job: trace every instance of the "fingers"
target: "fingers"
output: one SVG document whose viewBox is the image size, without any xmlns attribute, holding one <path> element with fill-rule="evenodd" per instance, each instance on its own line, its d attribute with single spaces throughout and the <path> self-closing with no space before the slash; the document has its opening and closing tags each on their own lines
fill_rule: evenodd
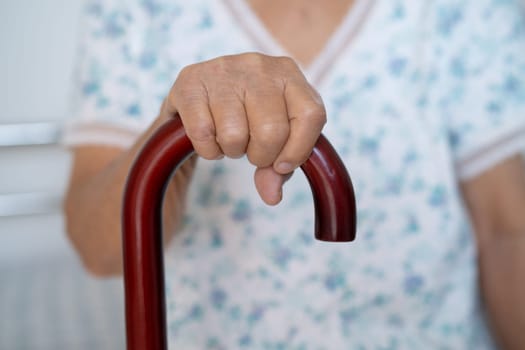
<svg viewBox="0 0 525 350">
<path fill-rule="evenodd" d="M 219 74 L 215 77 L 209 71 L 209 65 L 199 64 L 189 66 L 182 70 L 174 84 L 170 93 L 162 108 L 162 114 L 167 114 L 171 116 L 178 112 L 184 125 L 185 130 L 197 154 L 206 159 L 219 159 L 225 155 L 232 158 L 238 158 L 245 154 L 249 138 L 248 122 L 243 101 L 238 88 L 228 80 L 221 78 Z"/>
<path fill-rule="evenodd" d="M 250 130 L 250 141 L 247 150 L 247 155 L 250 162 L 258 167 L 266 167 L 272 165 L 274 161 L 278 156 L 288 137 L 290 129 L 286 105 L 283 94 L 283 89 L 275 82 L 271 81 L 266 84 L 260 84 L 257 86 L 252 86 L 246 91 L 245 104 Z"/>
<path fill-rule="evenodd" d="M 309 86 L 309 84 L 302 80 L 289 80 L 286 85 L 284 94 L 287 105 L 288 116 L 290 125 L 290 133 L 284 146 L 274 163 L 274 170 L 281 174 L 287 174 L 295 169 L 307 160 L 317 140 L 326 121 L 326 114 L 324 106 L 320 97 L 314 89 Z"/>
<path fill-rule="evenodd" d="M 282 188 L 284 183 L 291 177 L 292 173 L 284 175 L 278 173 L 271 167 L 257 168 L 254 174 L 254 180 L 256 188 L 260 196 L 266 204 L 271 205 L 276 205 L 281 201 L 282 197 Z"/>
<path fill-rule="evenodd" d="M 319 95 L 308 83 L 297 66 L 291 59 L 271 57 L 257 54 L 246 54 L 234 56 L 227 56 L 187 67 L 179 75 L 163 109 L 163 114 L 172 114 L 179 112 L 187 133 L 197 153 L 202 157 L 208 159 L 216 159 L 225 155 L 232 158 L 237 158 L 246 154 L 250 162 L 259 168 L 273 167 L 273 171 L 282 175 L 290 173 L 308 158 L 326 120 L 326 113 Z M 275 180 L 276 174 L 272 175 L 267 175 Z"/>
<path fill-rule="evenodd" d="M 215 124 L 216 137 L 215 140 L 221 149 L 223 154 L 231 158 L 237 158 L 241 157 L 245 154 L 249 139 L 249 135 L 248 122 L 242 97 L 235 93 L 234 87 L 218 87 L 209 91 L 209 105 Z"/>
<path fill-rule="evenodd" d="M 216 132 L 215 123 L 210 110 L 208 93 L 206 87 L 200 80 L 195 78 L 187 67 L 179 75 L 163 107 L 164 113 L 172 113 L 172 115 L 177 111 L 180 116 L 187 134 L 197 154 L 206 159 L 216 159 L 221 158 L 223 153 L 216 141 Z"/>
</svg>

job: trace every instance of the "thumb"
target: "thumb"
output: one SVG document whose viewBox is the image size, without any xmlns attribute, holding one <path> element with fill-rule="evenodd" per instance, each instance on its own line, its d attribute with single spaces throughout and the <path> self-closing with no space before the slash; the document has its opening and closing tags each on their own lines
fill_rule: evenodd
<svg viewBox="0 0 525 350">
<path fill-rule="evenodd" d="M 278 173 L 274 170 L 273 166 L 268 166 L 270 167 L 257 168 L 254 175 L 254 179 L 256 188 L 260 196 L 265 203 L 269 205 L 277 205 L 281 201 L 282 197 L 282 187 L 285 182 L 291 177 L 293 173 L 291 173 L 284 175 Z"/>
</svg>

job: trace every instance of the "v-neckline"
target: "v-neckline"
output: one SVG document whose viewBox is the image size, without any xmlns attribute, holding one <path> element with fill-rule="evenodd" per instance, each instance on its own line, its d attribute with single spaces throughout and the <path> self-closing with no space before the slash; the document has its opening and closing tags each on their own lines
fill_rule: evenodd
<svg viewBox="0 0 525 350">
<path fill-rule="evenodd" d="M 313 84 L 319 84 L 334 64 L 338 57 L 353 40 L 361 28 L 372 7 L 375 0 L 356 0 L 333 32 L 325 42 L 322 48 L 314 57 L 308 65 L 298 64 Z M 252 41 L 257 46 L 266 53 L 272 55 L 294 57 L 278 41 L 251 7 L 245 0 L 223 0 L 227 8 L 237 22 Z"/>
</svg>

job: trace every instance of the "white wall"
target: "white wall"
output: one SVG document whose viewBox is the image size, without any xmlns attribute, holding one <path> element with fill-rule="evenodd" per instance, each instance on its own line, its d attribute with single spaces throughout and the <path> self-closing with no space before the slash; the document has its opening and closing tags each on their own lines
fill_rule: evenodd
<svg viewBox="0 0 525 350">
<path fill-rule="evenodd" d="M 67 114 L 67 99 L 70 86 L 70 76 L 73 64 L 78 26 L 78 20 L 81 1 L 77 0 L 1 0 L 0 5 L 0 39 L 1 45 L 0 65 L 3 77 L 0 82 L 0 103 L 2 107 L 0 122 L 47 121 L 62 118 Z"/>
<path fill-rule="evenodd" d="M 0 144 L 5 143 L 7 137 L 14 137 L 5 126 L 13 124 L 43 122 L 47 125 L 59 126 L 61 121 L 67 117 L 78 31 L 78 22 L 81 0 L 1 0 L 0 5 L 0 106 Z M 64 236 L 59 204 L 67 181 L 70 160 L 67 152 L 54 145 L 39 146 L 0 146 L 0 262 L 13 262 L 52 255 L 72 253 Z M 20 135 L 20 143 L 24 143 L 24 135 Z"/>
</svg>

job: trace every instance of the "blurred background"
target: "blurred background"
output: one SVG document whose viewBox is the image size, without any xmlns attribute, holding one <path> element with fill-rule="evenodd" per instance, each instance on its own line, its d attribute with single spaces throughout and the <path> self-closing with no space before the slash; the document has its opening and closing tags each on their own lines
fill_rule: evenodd
<svg viewBox="0 0 525 350">
<path fill-rule="evenodd" d="M 58 146 L 62 123 L 68 114 L 79 24 L 78 20 L 82 0 L 0 0 L 0 245 L 0 349 L 10 350 L 23 349 L 124 349 L 124 339 L 122 283 L 120 279 L 98 280 L 89 277 L 83 270 L 65 236 L 60 205 L 67 181 L 70 164 L 69 154 Z"/>
</svg>

